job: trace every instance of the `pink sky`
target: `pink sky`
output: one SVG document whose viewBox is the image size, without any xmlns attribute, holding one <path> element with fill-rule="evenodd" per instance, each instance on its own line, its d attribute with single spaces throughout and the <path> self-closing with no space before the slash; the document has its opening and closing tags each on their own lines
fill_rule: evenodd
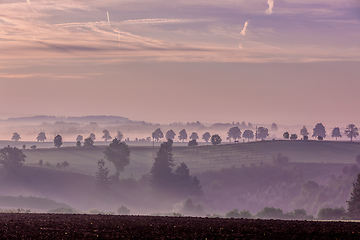
<svg viewBox="0 0 360 240">
<path fill-rule="evenodd" d="M 321 122 L 336 124 L 360 123 L 357 98 L 360 86 L 360 4 L 354 0 L 275 1 L 259 0 L 223 0 L 173 1 L 151 0 L 144 1 L 90 0 L 62 0 L 29 0 L 25 1 L 3 0 L 0 4 L 0 66 L 1 100 L 0 118 L 43 114 L 64 116 L 94 115 L 99 114 L 118 115 L 137 120 L 166 123 L 177 121 L 228 122 L 237 121 L 248 121 L 261 123 L 310 124 Z"/>
</svg>

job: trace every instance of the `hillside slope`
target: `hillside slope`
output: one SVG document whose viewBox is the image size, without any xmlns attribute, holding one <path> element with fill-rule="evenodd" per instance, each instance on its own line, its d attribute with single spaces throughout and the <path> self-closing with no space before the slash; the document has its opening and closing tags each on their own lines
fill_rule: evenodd
<svg viewBox="0 0 360 240">
<path fill-rule="evenodd" d="M 183 162 L 187 163 L 192 173 L 214 170 L 235 166 L 247 165 L 271 162 L 274 155 L 281 153 L 289 157 L 290 162 L 303 163 L 322 163 L 345 164 L 355 164 L 355 158 L 360 152 L 360 143 L 320 141 L 262 141 L 258 142 L 228 144 L 224 144 L 217 146 L 179 147 L 175 143 L 173 149 L 175 164 Z M 27 157 L 25 165 L 36 166 L 41 158 L 44 163 L 48 162 L 55 166 L 57 162 L 69 161 L 71 171 L 87 174 L 94 176 L 97 168 L 97 161 L 104 157 L 103 152 L 106 146 L 96 146 L 92 148 L 63 147 L 59 148 L 26 150 L 24 152 Z M 144 174 L 149 173 L 158 149 L 158 147 L 146 147 L 134 146 L 129 148 L 131 149 L 130 165 L 126 167 L 122 175 L 124 177 L 130 177 L 139 178 Z M 106 163 L 112 173 L 114 169 L 110 163 Z"/>
</svg>

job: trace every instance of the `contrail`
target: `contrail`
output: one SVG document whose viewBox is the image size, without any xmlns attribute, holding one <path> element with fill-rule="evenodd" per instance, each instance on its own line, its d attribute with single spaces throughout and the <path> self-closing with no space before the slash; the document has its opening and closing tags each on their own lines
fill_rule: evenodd
<svg viewBox="0 0 360 240">
<path fill-rule="evenodd" d="M 110 26 L 111 28 L 110 17 L 109 12 L 107 10 L 107 19 Z"/>
<path fill-rule="evenodd" d="M 248 21 L 246 21 L 242 30 L 241 33 L 242 36 L 245 36 L 246 34 L 248 23 Z"/>
<path fill-rule="evenodd" d="M 267 5 L 268 3 L 269 7 L 266 11 L 267 14 L 271 15 L 273 13 L 274 1 L 275 0 L 268 0 Z"/>
</svg>

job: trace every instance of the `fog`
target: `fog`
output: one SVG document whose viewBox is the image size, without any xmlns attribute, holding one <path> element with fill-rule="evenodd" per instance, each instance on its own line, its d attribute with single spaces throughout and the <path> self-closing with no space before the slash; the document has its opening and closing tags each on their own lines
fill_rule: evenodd
<svg viewBox="0 0 360 240">
<path fill-rule="evenodd" d="M 0 209 L 24 208 L 34 212 L 63 211 L 86 213 L 153 215 L 228 216 L 232 210 L 247 211 L 254 217 L 262 217 L 260 213 L 265 207 L 282 209 L 284 214 L 275 218 L 299 218 L 293 214 L 295 209 L 305 209 L 308 218 L 316 217 L 322 208 L 346 208 L 352 189 L 352 184 L 360 170 L 355 160 L 360 151 L 358 142 L 350 143 L 344 132 L 345 126 L 325 126 L 327 136 L 323 142 L 311 137 L 314 126 L 306 126 L 310 134 L 310 140 L 305 141 L 301 139 L 300 130 L 303 126 L 292 126 L 278 125 L 276 130 L 271 123 L 265 124 L 252 123 L 253 127 L 239 123 L 210 124 L 206 123 L 175 123 L 160 125 L 155 123 L 135 122 L 128 119 L 103 116 L 96 118 L 97 122 L 75 119 L 63 118 L 29 119 L 8 119 L 1 122 L 1 149 L 8 145 L 21 149 L 26 156 L 24 166 L 14 170 L 10 170 L 3 166 L 0 172 Z M 165 133 L 172 128 L 176 134 L 171 151 L 173 162 L 171 166 L 174 182 L 167 187 L 155 187 L 153 180 L 153 165 L 165 140 L 155 141 L 147 139 L 158 127 Z M 104 152 L 113 140 L 105 141 L 101 138 L 105 129 L 109 130 L 111 136 L 115 138 L 118 130 L 123 133 L 123 140 L 130 148 L 130 164 L 125 166 L 118 179 L 116 177 L 116 166 L 106 159 Z M 237 142 L 227 140 L 229 128 L 238 125 L 242 132 L 247 129 L 254 130 L 261 126 L 268 128 L 269 134 L 264 141 L 240 138 Z M 188 139 L 183 142 L 178 139 L 178 133 L 185 128 L 189 136 L 193 131 L 199 134 L 198 146 L 188 147 Z M 105 159 L 105 166 L 108 170 L 109 183 L 99 187 L 97 173 L 99 169 L 98 163 L 99 159 Z M 95 133 L 94 147 L 76 147 L 75 139 L 80 134 L 86 139 L 91 132 Z M 208 131 L 212 134 L 219 134 L 223 140 L 221 144 L 216 146 L 205 142 L 201 139 L 203 133 Z M 184 179 L 191 182 L 188 187 L 184 187 L 187 183 L 176 180 L 183 175 L 176 169 L 184 162 L 189 171 Z M 336 140 L 330 136 L 334 127 L 340 127 L 343 138 Z M 58 134 L 63 137 L 63 145 L 59 148 L 54 148 L 53 137 Z M 201 191 L 194 192 L 189 190 L 195 176 L 198 180 Z M 36 142 L 36 136 L 41 131 L 46 132 L 47 139 L 43 142 Z M 283 133 L 298 134 L 298 140 L 284 140 Z M 14 132 L 19 132 L 21 141 L 9 141 Z M 168 182 L 165 177 L 160 182 Z M 61 165 L 66 161 L 68 166 Z M 36 148 L 30 149 L 35 144 Z"/>
</svg>

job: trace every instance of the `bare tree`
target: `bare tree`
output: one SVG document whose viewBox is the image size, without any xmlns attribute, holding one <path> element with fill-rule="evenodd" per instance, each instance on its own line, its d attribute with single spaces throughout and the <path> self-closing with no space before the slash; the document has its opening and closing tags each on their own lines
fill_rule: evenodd
<svg viewBox="0 0 360 240">
<path fill-rule="evenodd" d="M 358 135 L 359 136 L 358 130 L 356 126 L 353 124 L 349 124 L 345 130 L 345 133 L 352 143 L 354 137 L 355 139 Z"/>
</svg>

